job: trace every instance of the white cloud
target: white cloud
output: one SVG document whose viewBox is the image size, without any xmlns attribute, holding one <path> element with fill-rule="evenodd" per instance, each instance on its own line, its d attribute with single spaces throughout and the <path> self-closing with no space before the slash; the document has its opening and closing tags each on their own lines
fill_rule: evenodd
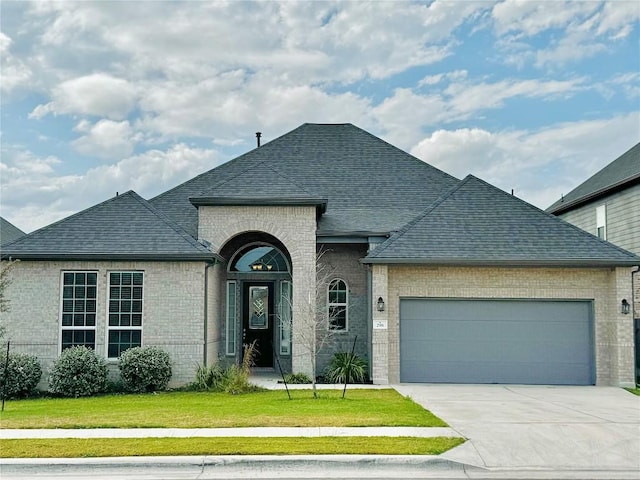
<svg viewBox="0 0 640 480">
<path fill-rule="evenodd" d="M 77 114 L 104 117 L 116 120 L 123 120 L 135 106 L 137 96 L 135 87 L 126 80 L 103 73 L 98 73 L 72 79 L 61 83 L 53 89 L 52 95 L 53 101 L 44 105 L 39 105 L 30 113 L 30 118 L 41 118 L 48 113 L 63 114 Z"/>
<path fill-rule="evenodd" d="M 220 163 L 220 156 L 213 150 L 193 148 L 183 144 L 176 144 L 165 151 L 149 150 L 142 154 L 126 158 L 113 165 L 102 165 L 74 175 L 60 175 L 54 169 L 61 161 L 54 157 L 38 158 L 29 152 L 4 148 L 0 172 L 2 176 L 2 215 L 27 231 L 32 231 L 113 196 L 117 191 L 122 192 L 133 189 L 145 198 L 149 198 Z"/>
<path fill-rule="evenodd" d="M 492 132 L 476 128 L 468 128 L 449 131 L 440 129 L 421 141 L 410 152 L 430 164 L 460 178 L 472 174 L 507 191 L 514 189 L 517 196 L 545 209 L 562 195 L 567 193 L 632 146 L 638 140 L 639 114 L 635 113 L 614 117 L 609 119 L 566 123 L 536 131 Z"/>
<path fill-rule="evenodd" d="M 76 127 L 77 131 L 85 132 L 85 134 L 72 142 L 73 147 L 80 153 L 90 156 L 109 159 L 126 157 L 132 153 L 135 145 L 136 141 L 133 131 L 128 121 L 116 122 L 109 120 L 100 120 L 95 125 L 91 125 L 88 121 L 83 120 Z"/>
<path fill-rule="evenodd" d="M 29 67 L 21 60 L 12 55 L 11 51 L 12 39 L 0 31 L 0 69 L 2 73 L 2 80 L 0 83 L 0 92 L 6 94 L 14 90 L 22 87 L 24 88 L 31 78 L 32 73 Z"/>
</svg>

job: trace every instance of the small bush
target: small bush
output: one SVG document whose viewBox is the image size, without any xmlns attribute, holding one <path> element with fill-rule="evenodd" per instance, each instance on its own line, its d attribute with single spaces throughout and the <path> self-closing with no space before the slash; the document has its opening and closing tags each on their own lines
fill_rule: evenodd
<svg viewBox="0 0 640 480">
<path fill-rule="evenodd" d="M 329 383 L 363 383 L 367 380 L 368 366 L 366 361 L 357 355 L 344 352 L 335 353 L 325 372 L 325 380 Z"/>
<path fill-rule="evenodd" d="M 308 384 L 312 383 L 311 378 L 307 375 L 303 373 L 289 373 L 284 376 L 284 379 L 287 384 Z"/>
<path fill-rule="evenodd" d="M 49 389 L 53 393 L 69 397 L 89 396 L 105 391 L 107 387 L 107 367 L 104 358 L 97 356 L 93 350 L 83 346 L 75 346 L 64 350 L 54 363 L 49 376 Z"/>
<path fill-rule="evenodd" d="M 42 376 L 42 369 L 36 356 L 17 353 L 9 354 L 9 359 L 6 371 L 5 368 L 6 357 L 2 359 L 0 366 L 0 398 L 10 399 L 17 398 L 24 398 L 32 395 L 37 392 L 36 387 Z"/>
<path fill-rule="evenodd" d="M 121 354 L 118 364 L 124 389 L 130 392 L 146 392 L 162 390 L 166 389 L 172 374 L 171 361 L 168 353 L 158 347 L 151 346 L 149 347 L 136 347 L 128 349 Z"/>
<path fill-rule="evenodd" d="M 194 382 L 190 385 L 190 389 L 198 391 L 225 392 L 235 395 L 263 390 L 259 387 L 254 385 L 249 382 L 250 370 L 253 365 L 254 358 L 256 353 L 255 342 L 245 347 L 244 352 L 243 361 L 241 365 L 231 365 L 225 368 L 217 364 L 208 367 L 204 366 L 198 366 Z"/>
</svg>

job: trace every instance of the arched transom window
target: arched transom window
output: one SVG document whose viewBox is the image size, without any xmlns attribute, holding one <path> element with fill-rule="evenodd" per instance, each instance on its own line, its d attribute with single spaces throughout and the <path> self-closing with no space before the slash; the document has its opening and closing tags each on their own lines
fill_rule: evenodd
<svg viewBox="0 0 640 480">
<path fill-rule="evenodd" d="M 231 263 L 229 270 L 233 272 L 259 273 L 262 272 L 289 272 L 289 266 L 284 255 L 276 248 L 270 245 L 263 245 L 251 245 L 244 248 L 235 255 Z"/>
<path fill-rule="evenodd" d="M 340 279 L 335 279 L 330 282 L 328 288 L 328 302 L 329 328 L 333 330 L 342 330 L 346 331 L 348 327 L 348 290 L 346 282 Z"/>
</svg>

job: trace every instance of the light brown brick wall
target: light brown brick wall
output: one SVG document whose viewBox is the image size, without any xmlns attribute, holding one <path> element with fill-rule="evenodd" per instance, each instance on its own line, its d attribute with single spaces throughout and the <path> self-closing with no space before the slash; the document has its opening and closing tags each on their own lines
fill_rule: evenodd
<svg viewBox="0 0 640 480">
<path fill-rule="evenodd" d="M 6 293 L 10 300 L 11 310 L 1 314 L 1 323 L 7 327 L 12 350 L 37 355 L 43 367 L 43 381 L 39 387 L 46 388 L 46 379 L 52 363 L 59 355 L 60 329 L 61 275 L 63 271 L 74 270 L 98 271 L 98 287 L 96 333 L 96 352 L 106 357 L 106 323 L 108 296 L 108 271 L 140 270 L 144 272 L 143 345 L 158 345 L 170 354 L 173 364 L 173 376 L 170 385 L 179 385 L 192 381 L 196 365 L 203 362 L 204 324 L 204 262 L 47 262 L 21 261 L 16 263 L 11 275 L 13 281 Z M 110 371 L 117 372 L 116 361 L 110 361 Z"/>
<path fill-rule="evenodd" d="M 274 236 L 284 244 L 291 258 L 292 264 L 293 304 L 293 328 L 292 353 L 293 371 L 311 374 L 311 365 L 310 358 L 301 334 L 307 331 L 313 323 L 310 316 L 315 310 L 316 234 L 316 207 L 298 206 L 211 206 L 199 208 L 199 238 L 211 242 L 213 250 L 217 252 L 230 240 L 240 234 L 248 232 L 263 232 Z M 222 328 L 222 316 L 219 311 L 210 321 L 209 331 Z M 221 274 L 218 281 L 223 283 L 225 274 Z"/>
</svg>

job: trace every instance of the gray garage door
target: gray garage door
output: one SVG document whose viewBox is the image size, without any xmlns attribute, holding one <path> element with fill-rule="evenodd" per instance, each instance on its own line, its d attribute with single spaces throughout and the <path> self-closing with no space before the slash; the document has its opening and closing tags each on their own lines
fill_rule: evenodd
<svg viewBox="0 0 640 480">
<path fill-rule="evenodd" d="M 555 384 L 589 385 L 594 383 L 593 362 L 593 346 L 591 322 L 592 303 L 588 301 L 468 300 L 402 299 L 400 306 L 400 373 L 402 382 Z"/>
</svg>

